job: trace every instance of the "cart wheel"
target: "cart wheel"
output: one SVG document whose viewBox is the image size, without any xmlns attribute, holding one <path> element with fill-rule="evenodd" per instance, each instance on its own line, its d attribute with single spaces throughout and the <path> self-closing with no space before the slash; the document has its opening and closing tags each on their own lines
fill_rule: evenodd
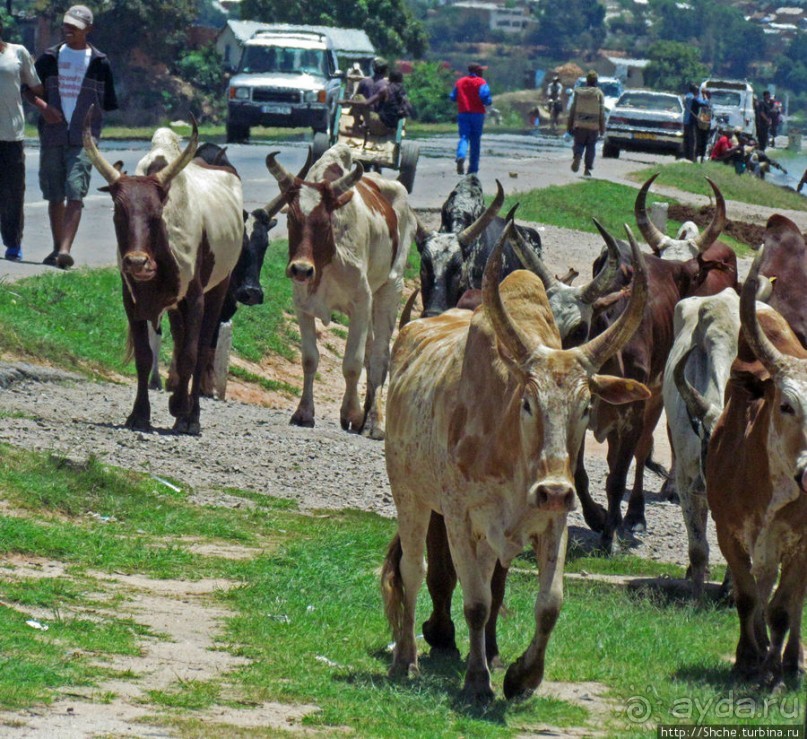
<svg viewBox="0 0 807 739">
<path fill-rule="evenodd" d="M 398 181 L 403 184 L 409 194 L 413 191 L 417 165 L 419 155 L 419 145 L 411 141 L 402 141 L 400 147 L 400 160 Z"/>
<path fill-rule="evenodd" d="M 313 139 L 313 161 L 316 162 L 330 147 L 330 140 L 328 134 L 324 132 L 315 132 Z"/>
</svg>

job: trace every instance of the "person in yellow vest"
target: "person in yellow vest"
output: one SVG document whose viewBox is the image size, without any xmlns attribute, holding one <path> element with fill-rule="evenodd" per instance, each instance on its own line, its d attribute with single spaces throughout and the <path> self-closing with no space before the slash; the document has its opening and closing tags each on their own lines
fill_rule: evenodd
<svg viewBox="0 0 807 739">
<path fill-rule="evenodd" d="M 605 120 L 604 97 L 598 86 L 598 74 L 592 70 L 587 73 L 586 80 L 586 86 L 575 89 L 574 96 L 567 123 L 567 131 L 573 135 L 573 160 L 570 168 L 574 173 L 579 170 L 581 159 L 584 159 L 584 175 L 588 177 L 592 175 L 596 146 L 599 135 L 603 135 L 605 130 Z"/>
</svg>

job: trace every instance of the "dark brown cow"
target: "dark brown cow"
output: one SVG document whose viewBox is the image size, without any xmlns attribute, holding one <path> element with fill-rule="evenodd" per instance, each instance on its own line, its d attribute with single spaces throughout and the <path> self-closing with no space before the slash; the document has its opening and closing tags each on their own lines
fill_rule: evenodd
<svg viewBox="0 0 807 739">
<path fill-rule="evenodd" d="M 644 466 L 652 448 L 652 434 L 660 416 L 663 404 L 661 393 L 665 363 L 674 339 L 673 320 L 675 306 L 682 297 L 716 294 L 727 287 L 737 287 L 736 255 L 726 246 L 717 242 L 695 257 L 685 261 L 669 260 L 649 255 L 646 260 L 651 298 L 646 305 L 642 322 L 626 347 L 610 361 L 606 371 L 642 382 L 651 389 L 652 395 L 649 400 L 621 406 L 618 410 L 595 402 L 590 426 L 599 441 L 608 440 L 607 512 L 591 498 L 581 450 L 576 477 L 576 486 L 587 522 L 596 530 L 602 530 L 601 546 L 607 551 L 611 551 L 614 534 L 622 522 L 621 503 L 631 460 L 635 459 L 636 467 L 634 483 L 624 524 L 634 531 L 645 530 L 643 483 Z M 623 310 L 627 299 L 623 297 L 597 316 L 592 324 L 592 334 L 596 335 L 610 325 Z M 630 270 L 627 261 L 627 245 L 620 241 L 620 252 L 625 266 L 621 271 L 626 285 Z M 595 274 L 601 266 L 599 260 L 594 265 Z"/>
<path fill-rule="evenodd" d="M 754 299 L 761 265 L 775 265 L 779 255 L 767 252 L 783 250 L 785 263 L 805 246 L 794 224 L 779 216 L 769 220 L 764 252 L 757 257 L 743 289 L 741 304 L 742 336 L 726 392 L 726 404 L 709 443 L 706 467 L 707 498 L 717 527 L 718 542 L 732 573 L 740 627 L 734 670 L 737 675 L 774 687 L 785 675 L 796 676 L 803 672 L 803 652 L 800 640 L 801 617 L 807 582 L 807 353 L 784 316 L 769 308 L 757 314 Z M 799 319 L 803 318 L 806 307 L 802 282 L 794 287 L 785 274 L 778 288 L 781 304 L 789 311 L 800 301 Z M 791 301 L 783 298 L 788 286 L 796 292 Z"/>
<path fill-rule="evenodd" d="M 136 362 L 138 381 L 135 403 L 125 425 L 132 430 L 150 429 L 148 384 L 153 352 L 149 344 L 148 325 L 157 326 L 163 313 L 168 310 L 174 344 L 174 359 L 179 381 L 169 401 L 169 410 L 176 419 L 174 431 L 196 435 L 200 432 L 199 411 L 200 378 L 207 360 L 231 274 L 241 251 L 244 226 L 241 181 L 228 167 L 204 167 L 192 162 L 199 138 L 195 122 L 190 143 L 181 151 L 178 136 L 169 129 L 158 129 L 153 136 L 151 151 L 138 163 L 135 177 L 120 172 L 99 153 L 89 129 L 89 113 L 84 132 L 84 147 L 92 163 L 108 183 L 114 206 L 114 219 L 123 289 L 123 298 Z"/>
</svg>

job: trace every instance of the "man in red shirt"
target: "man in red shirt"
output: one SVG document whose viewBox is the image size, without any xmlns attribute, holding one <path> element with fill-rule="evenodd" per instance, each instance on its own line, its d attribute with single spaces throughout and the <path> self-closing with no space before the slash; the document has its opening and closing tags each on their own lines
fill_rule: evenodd
<svg viewBox="0 0 807 739">
<path fill-rule="evenodd" d="M 469 174 L 478 172 L 481 137 L 483 129 L 486 107 L 492 104 L 492 98 L 489 86 L 480 74 L 487 68 L 477 63 L 473 63 L 468 66 L 468 74 L 457 81 L 450 95 L 451 99 L 457 103 L 459 140 L 456 152 L 457 174 L 464 174 L 466 157 L 470 148 L 470 157 L 468 169 Z"/>
</svg>

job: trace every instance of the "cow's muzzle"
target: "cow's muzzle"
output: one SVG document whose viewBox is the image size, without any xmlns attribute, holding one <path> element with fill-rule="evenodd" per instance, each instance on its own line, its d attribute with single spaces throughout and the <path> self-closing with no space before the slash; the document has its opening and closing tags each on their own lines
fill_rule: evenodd
<svg viewBox="0 0 807 739">
<path fill-rule="evenodd" d="M 551 479 L 535 484 L 531 490 L 528 499 L 529 505 L 543 511 L 566 512 L 574 510 L 575 506 L 575 488 L 570 482 L 559 479 Z"/>
<path fill-rule="evenodd" d="M 140 282 L 144 282 L 152 280 L 155 276 L 157 271 L 157 266 L 153 259 L 147 254 L 143 252 L 134 252 L 125 255 L 122 259 L 122 270 L 135 281 Z"/>
<path fill-rule="evenodd" d="M 263 304 L 264 300 L 264 296 L 262 288 L 258 285 L 243 285 L 236 290 L 235 295 L 237 301 L 244 305 L 251 306 Z"/>
<path fill-rule="evenodd" d="M 289 264 L 287 268 L 287 276 L 296 281 L 297 282 L 304 283 L 314 279 L 315 273 L 315 268 L 313 264 L 307 261 L 294 261 Z"/>
</svg>

